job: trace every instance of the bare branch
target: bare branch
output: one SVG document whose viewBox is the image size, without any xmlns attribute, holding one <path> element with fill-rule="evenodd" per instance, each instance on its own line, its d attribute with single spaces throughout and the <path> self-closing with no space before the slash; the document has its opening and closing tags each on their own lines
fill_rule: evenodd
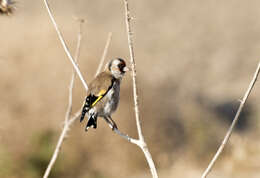
<svg viewBox="0 0 260 178">
<path fill-rule="evenodd" d="M 117 134 L 131 143 L 136 145 L 140 147 L 144 153 L 145 155 L 145 157 L 150 167 L 150 169 L 154 178 L 156 175 L 158 178 L 155 166 L 154 165 L 153 167 L 154 163 L 152 159 L 152 157 L 145 142 L 139 139 L 135 139 L 130 137 L 127 135 L 123 133 L 119 130 L 117 129 L 112 130 Z"/>
<path fill-rule="evenodd" d="M 128 2 L 128 0 L 124 0 L 125 12 L 125 18 L 127 33 L 129 50 L 130 54 L 130 59 L 132 71 L 133 89 L 134 101 L 135 115 L 137 127 L 138 135 L 140 143 L 141 144 L 137 144 L 143 151 L 146 158 L 152 174 L 153 178 L 158 178 L 157 172 L 151 155 L 145 142 L 144 139 L 141 128 L 141 124 L 139 114 L 139 107 L 138 94 L 136 78 L 136 66 L 134 52 L 132 35 L 133 35 L 131 28 L 131 20 L 129 7 Z"/>
<path fill-rule="evenodd" d="M 130 60 L 132 72 L 133 87 L 134 101 L 134 105 L 136 121 L 138 133 L 139 139 L 143 140 L 143 137 L 141 128 L 141 124 L 139 116 L 139 104 L 137 87 L 136 76 L 136 66 L 134 52 L 133 45 L 132 32 L 130 23 L 131 20 L 130 13 L 129 9 L 128 0 L 124 0 L 125 6 L 125 18 L 127 33 L 129 50 L 130 54 Z"/>
<path fill-rule="evenodd" d="M 100 73 L 106 57 L 109 45 L 110 45 L 112 34 L 112 32 L 109 32 L 105 47 L 103 52 L 102 57 L 99 64 L 98 68 L 95 75 L 96 76 Z"/>
<path fill-rule="evenodd" d="M 134 139 L 131 138 L 126 135 L 122 134 L 119 130 L 116 129 L 115 132 L 132 143 L 136 144 L 137 145 L 141 148 L 144 153 L 150 168 L 153 178 L 158 178 L 154 163 L 148 149 L 143 137 L 142 133 L 140 120 L 139 117 L 138 98 L 136 80 L 136 72 L 133 47 L 132 37 L 132 33 L 130 23 L 131 18 L 130 17 L 129 12 L 128 1 L 124 0 L 125 6 L 125 14 L 127 31 L 128 39 L 130 54 L 132 71 L 133 81 L 133 89 L 134 97 L 135 111 L 137 127 L 139 139 L 138 140 Z M 57 33 L 60 40 L 64 49 L 72 64 L 87 92 L 88 88 L 88 87 L 76 63 L 70 53 L 65 42 L 61 33 L 56 23 L 51 11 L 47 0 L 44 0 L 45 5 L 51 20 Z M 58 142 L 53 156 L 43 178 L 47 178 L 53 165 L 54 164 L 59 152 L 62 143 L 67 131 L 69 128 L 70 124 L 72 124 L 76 118 L 75 116 L 74 118 L 70 119 L 65 125 Z M 80 114 L 80 110 L 77 114 L 78 117 Z M 67 111 L 68 115 L 70 115 L 70 111 Z M 102 61 L 100 65 L 102 65 Z M 105 53 L 104 56 L 106 55 Z"/>
<path fill-rule="evenodd" d="M 67 123 L 71 115 L 72 108 L 73 90 L 75 78 L 75 70 L 73 70 L 70 83 L 69 88 L 69 95 L 68 106 L 65 118 L 65 124 Z M 79 28 L 76 50 L 74 58 L 75 58 L 75 59 L 76 64 L 78 59 L 79 59 L 80 51 L 82 36 L 82 25 L 84 22 L 84 20 L 83 19 L 79 19 Z"/>
<path fill-rule="evenodd" d="M 66 123 L 65 123 L 64 127 L 58 141 L 54 152 L 51 159 L 45 172 L 43 178 L 48 178 L 48 177 L 53 166 L 56 161 L 58 155 L 61 149 L 62 144 L 66 135 L 68 130 L 69 130 L 71 124 L 79 117 L 81 113 L 81 109 Z"/>
<path fill-rule="evenodd" d="M 47 0 L 43 0 L 46 8 L 48 12 L 50 18 L 53 24 L 58 36 L 63 47 L 69 59 L 78 75 L 86 91 L 88 90 L 88 87 L 82 75 L 78 66 L 72 56 L 65 42 L 62 34 L 59 29 L 57 24 L 53 16 Z"/>
<path fill-rule="evenodd" d="M 136 139 L 134 139 L 125 134 L 123 134 L 120 130 L 119 131 L 116 127 L 113 131 L 117 134 L 131 143 L 138 145 L 139 145 L 139 143 L 140 141 Z"/>
<path fill-rule="evenodd" d="M 75 77 L 75 70 L 73 70 L 72 75 L 72 76 L 69 87 L 69 93 L 68 106 L 67 111 L 65 117 L 65 121 L 64 126 L 62 132 L 60 136 L 54 152 L 46 170 L 44 174 L 43 178 L 47 178 L 48 177 L 53 166 L 56 161 L 58 155 L 65 137 L 66 136 L 71 124 L 78 118 L 81 113 L 81 109 L 76 113 L 74 117 L 70 118 L 71 117 L 72 105 L 73 89 Z M 78 59 L 80 54 L 80 49 L 82 37 L 82 24 L 84 21 L 85 20 L 80 20 L 79 30 L 77 44 L 75 55 L 75 61 L 76 63 Z"/>
<path fill-rule="evenodd" d="M 247 99 L 249 96 L 253 88 L 255 83 L 257 80 L 260 70 L 260 61 L 256 70 L 256 71 L 252 80 L 241 102 L 237 112 L 233 120 L 231 125 L 226 134 L 221 144 L 213 158 L 205 171 L 202 176 L 202 178 L 206 178 L 209 173 L 214 165 L 219 156 L 222 152 L 230 137 L 232 133 L 234 127 L 238 120 L 240 114 L 243 108 L 245 103 L 246 103 Z"/>
</svg>

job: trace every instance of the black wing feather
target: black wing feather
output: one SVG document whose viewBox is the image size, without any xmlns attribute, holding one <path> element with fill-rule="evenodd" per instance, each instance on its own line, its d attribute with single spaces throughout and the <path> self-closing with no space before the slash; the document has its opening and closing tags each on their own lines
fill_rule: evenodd
<svg viewBox="0 0 260 178">
<path fill-rule="evenodd" d="M 90 95 L 86 97 L 84 106 L 83 107 L 81 115 L 80 122 L 81 122 L 83 121 L 86 114 L 91 108 L 92 104 L 95 102 L 98 97 L 97 97 L 94 95 L 90 94 Z"/>
<path fill-rule="evenodd" d="M 98 97 L 92 94 L 90 94 L 86 97 L 85 102 L 85 103 L 82 110 L 80 121 L 81 122 L 83 121 L 86 114 L 91 108 L 93 103 L 97 101 L 96 100 L 100 97 Z M 113 76 L 111 83 L 111 84 L 108 88 L 106 92 L 101 96 L 104 97 L 113 86 L 116 79 Z M 97 127 L 93 124 L 91 125 L 94 125 L 94 129 L 95 128 Z"/>
</svg>

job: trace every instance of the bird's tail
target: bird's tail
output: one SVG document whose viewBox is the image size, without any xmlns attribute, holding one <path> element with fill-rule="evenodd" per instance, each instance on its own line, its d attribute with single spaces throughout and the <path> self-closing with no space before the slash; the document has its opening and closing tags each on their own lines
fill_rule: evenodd
<svg viewBox="0 0 260 178">
<path fill-rule="evenodd" d="M 89 127 L 93 127 L 95 130 L 97 127 L 97 115 L 95 114 L 91 114 L 89 118 L 86 126 L 85 131 L 89 131 L 88 130 Z"/>
</svg>

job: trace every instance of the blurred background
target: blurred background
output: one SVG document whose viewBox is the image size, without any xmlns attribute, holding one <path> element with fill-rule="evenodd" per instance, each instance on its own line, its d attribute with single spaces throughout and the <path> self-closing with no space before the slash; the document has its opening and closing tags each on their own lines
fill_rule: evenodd
<svg viewBox="0 0 260 178">
<path fill-rule="evenodd" d="M 199 0 L 195 1 L 179 0 L 164 1 L 150 0 L 132 0 L 130 2 L 131 13 L 134 18 L 133 28 L 141 111 L 141 117 L 143 132 L 161 178 L 180 177 L 200 177 L 222 140 L 236 112 L 238 106 L 251 80 L 260 57 L 260 2 L 256 0 L 247 1 L 239 0 Z M 0 99 L 0 178 L 29 178 L 42 177 L 53 152 L 62 129 L 68 100 L 68 89 L 72 68 L 54 30 L 42 1 L 28 0 L 17 0 L 15 13 L 11 16 L 0 16 L 0 32 L 1 36 L 0 59 L 1 92 Z M 151 177 L 145 158 L 141 150 L 112 132 L 103 120 L 99 118 L 98 129 L 90 129 L 88 133 L 84 132 L 85 125 L 77 121 L 73 124 L 55 165 L 49 178 L 81 178 L 85 177 L 98 178 L 134 177 L 139 178 Z M 109 31 L 113 34 L 106 61 L 115 57 L 123 57 L 129 65 L 129 56 L 124 18 L 124 10 L 123 1 L 117 0 L 77 0 L 73 1 L 51 0 L 50 5 L 72 53 L 74 54 L 77 39 L 78 27 L 75 17 L 83 18 L 87 21 L 83 26 L 83 38 L 79 64 L 86 80 L 91 81 L 101 58 Z M 216 178 L 236 178 L 240 177 L 255 178 L 260 176 L 260 154 L 259 107 L 260 85 L 256 83 L 229 143 L 228 144 L 209 177 Z M 136 138 L 137 134 L 133 108 L 132 85 L 131 75 L 127 74 L 122 83 L 120 106 L 113 117 L 121 131 Z M 73 95 L 73 112 L 81 107 L 85 94 L 83 86 L 77 78 Z"/>
</svg>

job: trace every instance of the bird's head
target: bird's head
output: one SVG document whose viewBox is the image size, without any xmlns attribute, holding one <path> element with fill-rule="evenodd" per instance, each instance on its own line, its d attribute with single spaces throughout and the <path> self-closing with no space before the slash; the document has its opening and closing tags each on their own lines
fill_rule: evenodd
<svg viewBox="0 0 260 178">
<path fill-rule="evenodd" d="M 124 76 L 125 72 L 129 71 L 129 69 L 130 68 L 126 67 L 126 64 L 124 60 L 120 58 L 114 58 L 116 59 L 112 59 L 108 64 L 108 71 L 111 72 L 111 73 L 115 78 L 120 79 Z"/>
</svg>

